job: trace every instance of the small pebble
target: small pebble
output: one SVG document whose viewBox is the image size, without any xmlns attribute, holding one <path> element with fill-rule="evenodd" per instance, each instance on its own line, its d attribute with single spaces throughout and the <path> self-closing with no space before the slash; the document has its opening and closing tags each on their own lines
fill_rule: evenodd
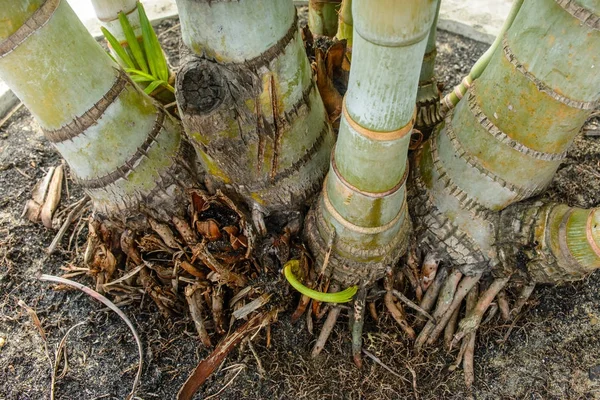
<svg viewBox="0 0 600 400">
<path fill-rule="evenodd" d="M 599 364 L 595 366 L 589 369 L 589 379 L 593 381 L 600 381 L 600 364 Z"/>
<path fill-rule="evenodd" d="M 0 350 L 6 343 L 6 339 L 4 337 L 0 337 Z"/>
</svg>

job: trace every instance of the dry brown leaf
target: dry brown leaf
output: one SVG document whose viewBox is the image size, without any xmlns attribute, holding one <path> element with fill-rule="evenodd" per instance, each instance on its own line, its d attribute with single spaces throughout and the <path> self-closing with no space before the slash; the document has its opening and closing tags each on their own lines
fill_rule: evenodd
<svg viewBox="0 0 600 400">
<path fill-rule="evenodd" d="M 40 217 L 45 227 L 52 228 L 52 217 L 60 202 L 62 187 L 62 183 L 64 175 L 64 169 L 63 165 L 59 165 L 55 170 L 50 181 L 48 192 L 41 211 Z"/>
<path fill-rule="evenodd" d="M 205 221 L 196 221 L 196 227 L 197 231 L 204 237 L 210 241 L 214 241 L 220 239 L 222 236 L 217 222 L 213 219 L 209 219 Z"/>
</svg>

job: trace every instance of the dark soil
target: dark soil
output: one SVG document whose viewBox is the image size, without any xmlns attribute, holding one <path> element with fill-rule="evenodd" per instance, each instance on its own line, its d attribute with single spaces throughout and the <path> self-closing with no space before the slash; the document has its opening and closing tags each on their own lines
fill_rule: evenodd
<svg viewBox="0 0 600 400">
<path fill-rule="evenodd" d="M 19 217 L 35 183 L 49 167 L 60 163 L 59 156 L 42 136 L 30 114 L 23 108 L 0 128 L 0 399 L 49 399 L 51 368 L 44 351 L 44 341 L 25 310 L 17 303 L 21 300 L 35 310 L 47 337 L 47 347 L 52 360 L 59 342 L 71 326 L 84 321 L 70 336 L 68 342 L 68 370 L 55 386 L 57 399 L 124 399 L 129 392 L 137 366 L 137 352 L 133 338 L 128 329 L 116 315 L 80 292 L 60 290 L 35 278 L 41 273 L 63 275 L 63 267 L 80 266 L 87 230 L 82 230 L 69 248 L 70 230 L 55 255 L 47 256 L 45 250 L 56 233 Z M 256 338 L 254 343 L 263 368 L 247 347 L 234 351 L 202 389 L 198 398 L 238 399 L 245 398 L 270 399 L 465 399 L 462 370 L 448 373 L 445 368 L 453 359 L 440 349 L 428 349 L 423 356 L 414 356 L 410 344 L 390 317 L 383 313 L 379 325 L 367 318 L 364 336 L 366 348 L 394 371 L 396 376 L 367 358 L 362 370 L 356 369 L 350 358 L 350 336 L 346 328 L 347 316 L 343 315 L 322 355 L 314 361 L 309 355 L 315 336 L 308 333 L 303 320 L 292 326 L 288 310 L 272 328 L 273 342 L 271 348 L 266 349 L 264 335 Z M 539 288 L 521 317 L 510 327 L 495 320 L 479 331 L 475 358 L 476 368 L 475 397 L 482 399 L 600 399 L 600 274 L 596 273 L 585 281 L 564 286 Z M 208 351 L 201 346 L 189 320 L 165 320 L 148 298 L 140 304 L 123 305 L 122 310 L 134 321 L 145 346 L 144 371 L 138 397 L 144 399 L 172 399 L 187 376 Z M 578 139 L 545 197 L 585 207 L 600 205 L 600 138 L 590 135 Z M 487 46 L 442 31 L 438 37 L 438 78 L 449 88 L 459 82 Z M 176 19 L 161 22 L 159 33 L 174 66 L 180 35 Z M 81 198 L 82 192 L 69 182 L 69 192 L 63 191 L 62 205 L 68 205 Z M 600 128 L 598 119 L 589 122 L 585 129 L 592 133 Z M 75 280 L 93 286 L 92 278 L 81 275 Z"/>
</svg>

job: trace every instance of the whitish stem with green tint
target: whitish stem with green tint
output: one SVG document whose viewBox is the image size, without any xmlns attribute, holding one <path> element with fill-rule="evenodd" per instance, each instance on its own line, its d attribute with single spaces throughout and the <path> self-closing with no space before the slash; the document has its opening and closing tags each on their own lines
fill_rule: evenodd
<svg viewBox="0 0 600 400">
<path fill-rule="evenodd" d="M 179 124 L 134 85 L 126 75 L 89 34 L 66 1 L 48 0 L 41 2 L 34 0 L 23 1 L 23 9 L 12 8 L 13 1 L 3 0 L 0 9 L 0 19 L 14 22 L 12 31 L 4 31 L 0 45 L 0 76 L 23 102 L 39 123 L 45 135 L 55 146 L 70 166 L 74 177 L 93 200 L 95 210 L 112 218 L 123 218 L 136 215 L 141 211 L 162 219 L 185 205 L 176 203 L 183 195 L 183 188 L 192 184 L 190 173 L 176 162 L 183 160 L 185 151 Z"/>
<path fill-rule="evenodd" d="M 139 16 L 137 9 L 138 0 L 91 0 L 97 17 L 103 27 L 112 33 L 119 42 L 124 42 L 128 39 L 126 34 L 123 29 L 119 20 L 119 16 L 122 12 L 128 20 L 134 33 L 135 37 L 141 39 L 141 28 Z"/>
<path fill-rule="evenodd" d="M 332 250 L 326 270 L 335 279 L 346 284 L 355 284 L 360 281 L 371 282 L 382 277 L 386 267 L 392 265 L 405 250 L 410 230 L 410 220 L 407 212 L 405 184 L 407 171 L 407 152 L 414 119 L 416 93 L 423 56 L 436 5 L 435 1 L 408 1 L 402 8 L 394 6 L 393 0 L 363 1 L 353 2 L 354 28 L 353 58 L 338 139 L 331 161 L 331 167 L 320 198 L 308 217 L 306 232 L 312 249 L 321 264 L 330 246 Z"/>
<path fill-rule="evenodd" d="M 334 139 L 321 98 L 315 84 L 297 24 L 296 10 L 290 0 L 279 0 L 222 2 L 187 0 L 178 0 L 184 45 L 193 53 L 184 58 L 177 79 L 177 97 L 183 123 L 209 174 L 209 182 L 230 194 L 240 196 L 253 208 L 265 213 L 280 209 L 302 208 L 306 199 L 317 192 L 325 174 Z"/>
<path fill-rule="evenodd" d="M 493 55 L 501 45 L 504 35 L 511 26 L 519 11 L 524 0 L 515 0 L 512 5 L 511 9 L 500 31 L 492 44 L 480 58 L 476 62 L 472 67 L 468 75 L 464 77 L 460 84 L 455 87 L 452 92 L 448 93 L 442 100 L 442 114 L 446 114 L 450 110 L 454 108 L 462 98 L 475 79 L 479 78 L 479 77 L 488 65 Z"/>
<path fill-rule="evenodd" d="M 341 0 L 309 0 L 308 17 L 308 25 L 311 32 L 316 36 L 325 36 L 332 37 L 336 35 L 338 28 L 338 12 L 340 8 Z"/>
<path fill-rule="evenodd" d="M 506 33 L 482 74 L 466 93 L 464 98 L 446 119 L 444 127 L 425 144 L 416 161 L 418 168 L 415 188 L 414 215 L 425 229 L 422 237 L 425 247 L 446 251 L 455 264 L 464 265 L 463 272 L 475 271 L 499 264 L 495 242 L 510 239 L 496 237 L 495 213 L 512 204 L 539 194 L 548 186 L 576 136 L 587 119 L 600 103 L 600 74 L 595 71 L 600 63 L 600 31 L 594 22 L 600 14 L 600 4 L 587 4 L 590 8 L 584 9 L 567 0 L 530 0 L 523 4 L 511 27 Z"/>
<path fill-rule="evenodd" d="M 503 211 L 500 221 L 498 234 L 499 238 L 510 237 L 510 241 L 501 239 L 499 243 L 501 263 L 508 269 L 516 266 L 518 270 L 527 272 L 525 279 L 538 283 L 559 283 L 583 279 L 595 270 L 600 269 L 600 208 L 584 209 L 553 203 L 542 205 L 538 202 L 531 204 L 520 204 Z M 516 220 L 521 222 L 516 224 Z"/>
</svg>

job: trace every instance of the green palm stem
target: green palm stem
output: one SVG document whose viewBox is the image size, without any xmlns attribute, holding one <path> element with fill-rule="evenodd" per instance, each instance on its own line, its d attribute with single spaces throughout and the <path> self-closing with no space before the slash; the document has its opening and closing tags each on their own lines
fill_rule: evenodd
<svg viewBox="0 0 600 400">
<path fill-rule="evenodd" d="M 480 58 L 476 62 L 472 67 L 468 75 L 449 93 L 442 99 L 441 110 L 441 114 L 444 115 L 450 110 L 455 107 L 465 94 L 475 79 L 479 78 L 491 60 L 493 55 L 501 45 L 506 32 L 510 28 L 518 13 L 524 1 L 525 0 L 515 0 L 512 5 L 508 15 L 500 31 L 492 44 Z"/>
<path fill-rule="evenodd" d="M 89 34 L 65 0 L 26 0 L 18 2 L 2 0 L 0 4 L 0 20 L 7 21 L 0 37 L 0 76 L 28 108 L 40 125 L 44 134 L 67 161 L 76 180 L 91 198 L 96 212 L 114 220 L 122 220 L 144 214 L 163 219 L 183 209 L 184 187 L 193 182 L 192 174 L 178 163 L 191 161 L 182 139 L 180 125 L 134 85 L 126 75 Z"/>
<path fill-rule="evenodd" d="M 316 36 L 324 36 L 333 37 L 336 35 L 338 28 L 338 13 L 340 6 L 341 0 L 309 0 L 308 11 L 308 25 L 311 32 Z"/>
<path fill-rule="evenodd" d="M 442 249 L 467 274 L 500 264 L 495 243 L 511 239 L 496 237 L 497 212 L 512 204 L 539 194 L 547 187 L 585 121 L 600 103 L 600 74 L 596 71 L 600 61 L 600 30 L 597 21 L 600 14 L 600 3 L 587 1 L 584 7 L 570 0 L 531 0 L 523 3 L 520 11 L 480 78 L 471 86 L 452 114 L 446 117 L 445 125 L 423 148 L 416 157 L 415 197 L 413 214 L 424 228 L 420 233 L 425 246 L 433 250 Z"/>
<path fill-rule="evenodd" d="M 309 197 L 318 191 L 325 174 L 334 139 L 322 101 L 315 84 L 297 24 L 296 10 L 291 0 L 217 2 L 206 0 L 178 0 L 181 22 L 183 41 L 191 53 L 184 57 L 176 82 L 178 104 L 184 125 L 208 173 L 207 182 L 211 188 L 219 187 L 231 195 L 239 196 L 252 208 L 258 227 L 263 230 L 260 216 L 276 210 L 300 209 Z"/>
<path fill-rule="evenodd" d="M 355 29 L 353 55 L 348 90 L 345 96 L 339 134 L 328 175 L 321 195 L 308 215 L 305 233 L 319 264 L 323 264 L 327 254 L 328 263 L 324 266 L 326 274 L 343 284 L 369 283 L 384 276 L 386 267 L 391 266 L 406 249 L 411 224 L 407 211 L 405 184 L 407 173 L 407 152 L 415 116 L 415 101 L 421 64 L 436 5 L 434 0 L 403 1 L 401 8 L 394 0 L 360 1 L 353 2 Z"/>
<path fill-rule="evenodd" d="M 102 27 L 106 30 L 116 39 L 127 54 L 130 60 L 136 63 L 138 69 L 147 74 L 152 72 L 148 66 L 148 58 L 153 56 L 144 50 L 143 31 L 139 12 L 138 11 L 138 0 L 91 0 L 97 17 L 100 22 Z M 150 93 L 151 97 L 155 98 L 163 104 L 171 104 L 175 102 L 175 98 L 172 87 L 168 88 L 164 85 L 160 85 Z M 113 56 L 121 65 L 124 69 L 131 68 L 119 55 L 110 43 L 107 44 Z M 123 28 L 122 21 L 119 19 L 124 17 L 128 22 L 131 28 L 131 36 L 128 40 L 127 34 Z M 172 86 L 174 84 L 175 74 L 170 66 L 168 66 L 168 76 L 167 83 Z M 152 81 L 136 82 L 144 89 L 151 85 Z M 129 43 L 132 40 L 136 42 L 137 50 L 137 54 L 132 50 Z M 165 57 L 161 48 L 162 57 Z"/>
<path fill-rule="evenodd" d="M 428 38 L 420 74 L 417 95 L 417 116 L 415 128 L 422 132 L 423 136 L 422 140 L 427 138 L 434 127 L 442 121 L 442 117 L 440 111 L 440 93 L 434 71 L 437 52 L 436 48 L 437 26 L 441 0 L 437 0 L 437 5 L 435 17 Z"/>
<path fill-rule="evenodd" d="M 352 0 L 342 0 L 341 5 L 339 10 L 338 23 L 338 28 L 336 36 L 337 40 L 346 40 L 347 44 L 347 53 L 350 54 L 351 52 L 353 40 L 353 27 L 352 4 Z"/>
<path fill-rule="evenodd" d="M 498 236 L 512 238 L 512 242 L 502 241 L 499 246 L 499 254 L 502 265 L 517 267 L 517 271 L 527 271 L 525 279 L 538 283 L 559 283 L 583 279 L 595 270 L 600 269 L 600 208 L 584 209 L 555 203 L 545 204 L 537 202 L 532 204 L 518 204 L 503 211 L 499 224 L 500 228 Z M 517 225 L 514 221 L 521 221 Z"/>
</svg>

